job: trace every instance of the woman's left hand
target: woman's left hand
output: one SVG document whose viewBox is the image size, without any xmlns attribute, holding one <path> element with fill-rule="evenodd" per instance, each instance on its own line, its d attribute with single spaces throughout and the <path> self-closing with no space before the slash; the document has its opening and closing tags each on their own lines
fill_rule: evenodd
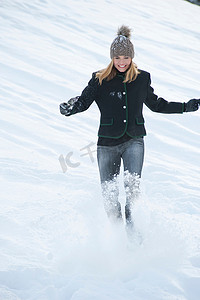
<svg viewBox="0 0 200 300">
<path fill-rule="evenodd" d="M 189 100 L 186 104 L 185 102 L 185 110 L 183 111 L 188 112 L 197 111 L 200 105 L 200 99 L 193 99 Z"/>
</svg>

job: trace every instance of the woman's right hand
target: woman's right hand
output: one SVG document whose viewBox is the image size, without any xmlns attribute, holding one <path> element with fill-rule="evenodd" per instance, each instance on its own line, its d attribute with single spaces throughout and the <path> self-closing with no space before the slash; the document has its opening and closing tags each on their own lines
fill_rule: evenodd
<svg viewBox="0 0 200 300">
<path fill-rule="evenodd" d="M 69 104 L 64 102 L 62 103 L 61 103 L 59 107 L 60 107 L 60 113 L 66 116 L 70 115 L 71 109 L 69 105 L 67 105 Z"/>
<path fill-rule="evenodd" d="M 79 96 L 72 98 L 66 103 L 66 102 L 61 103 L 59 107 L 60 107 L 60 113 L 66 116 L 70 116 L 72 114 L 73 106 L 74 108 L 74 103 L 77 102 L 78 98 L 79 100 Z"/>
</svg>

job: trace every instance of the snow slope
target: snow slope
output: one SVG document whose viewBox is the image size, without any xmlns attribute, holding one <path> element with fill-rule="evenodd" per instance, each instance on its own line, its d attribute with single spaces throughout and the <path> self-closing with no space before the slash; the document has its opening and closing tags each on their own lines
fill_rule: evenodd
<svg viewBox="0 0 200 300">
<path fill-rule="evenodd" d="M 0 32 L 1 106 L 0 137 L 1 141 L 0 210 L 0 300 L 150 300 L 198 300 L 200 292 L 200 186 L 200 135 L 199 130 L 200 112 L 169 116 L 154 113 L 145 108 L 144 112 L 148 134 L 145 139 L 146 151 L 142 182 L 142 195 L 135 207 L 136 225 L 145 238 L 143 244 L 132 249 L 127 248 L 126 236 L 122 229 L 112 228 L 107 219 L 103 209 L 95 151 L 99 118 L 99 113 L 94 103 L 85 113 L 66 118 L 59 114 L 58 103 L 80 94 L 90 78 L 91 73 L 106 66 L 109 62 L 109 48 L 118 27 L 123 23 L 133 28 L 133 38 L 136 54 L 135 61 L 141 69 L 149 71 L 152 76 L 152 84 L 157 94 L 169 100 L 186 101 L 192 98 L 199 98 L 200 66 L 200 34 L 199 7 L 182 0 L 157 1 L 153 0 L 134 0 L 126 2 L 119 0 L 92 1 L 88 0 L 32 0 L 0 0 Z M 124 203 L 123 182 L 120 176 L 120 201 Z M 87 153 L 88 147 L 92 152 L 89 157 Z"/>
</svg>

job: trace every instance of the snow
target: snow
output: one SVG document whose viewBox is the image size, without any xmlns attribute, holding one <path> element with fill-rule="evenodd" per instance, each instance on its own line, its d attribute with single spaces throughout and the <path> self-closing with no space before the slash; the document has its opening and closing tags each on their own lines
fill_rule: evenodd
<svg viewBox="0 0 200 300">
<path fill-rule="evenodd" d="M 125 3 L 121 0 L 92 1 L 88 0 L 32 0 L 0 0 L 0 17 L 1 119 L 0 123 L 1 161 L 0 188 L 1 192 L 0 213 L 0 300 L 7 300 L 126 300 L 198 300 L 200 292 L 200 187 L 200 135 L 199 130 L 200 112 L 177 115 L 163 115 L 154 113 L 145 108 L 144 112 L 148 134 L 145 140 L 145 160 L 141 185 L 141 196 L 135 207 L 134 213 L 136 225 L 143 237 L 143 243 L 130 248 L 123 228 L 112 227 L 105 214 L 102 201 L 96 157 L 96 137 L 100 113 L 94 103 L 86 112 L 66 118 L 59 114 L 58 106 L 62 102 L 80 94 L 94 72 L 109 64 L 109 47 L 116 35 L 118 27 L 123 24 L 133 28 L 132 37 L 136 53 L 135 61 L 139 67 L 151 73 L 153 86 L 157 94 L 169 100 L 186 101 L 192 98 L 199 98 L 200 66 L 199 50 L 200 44 L 199 7 L 182 0 L 157 1 L 153 0 L 133 0 Z M 124 205 L 123 178 L 120 174 L 120 200 Z M 92 151 L 89 156 L 88 149 Z"/>
</svg>

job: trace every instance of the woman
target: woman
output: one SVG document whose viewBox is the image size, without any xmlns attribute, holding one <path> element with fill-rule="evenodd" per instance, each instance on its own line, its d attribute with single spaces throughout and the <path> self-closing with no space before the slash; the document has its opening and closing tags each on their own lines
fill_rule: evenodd
<svg viewBox="0 0 200 300">
<path fill-rule="evenodd" d="M 118 200 L 118 190 L 117 177 L 120 171 L 121 160 L 123 161 L 124 171 L 124 183 L 126 195 L 125 215 L 127 228 L 132 230 L 133 226 L 133 222 L 131 213 L 133 204 L 139 193 L 139 179 L 141 176 L 144 154 L 144 143 L 143 138 L 146 134 L 143 115 L 143 103 L 154 112 L 165 113 L 180 113 L 194 111 L 198 110 L 200 103 L 200 99 L 192 99 L 186 103 L 174 102 L 169 102 L 155 95 L 151 83 L 150 73 L 142 70 L 139 70 L 132 60 L 134 56 L 134 48 L 130 38 L 130 29 L 126 26 L 120 26 L 117 36 L 112 43 L 110 49 L 111 62 L 106 69 L 93 73 L 92 77 L 87 86 L 80 96 L 71 99 L 66 103 L 60 104 L 60 111 L 62 115 L 69 116 L 84 111 L 95 101 L 97 104 L 101 114 L 100 124 L 98 133 L 97 154 L 98 163 L 105 209 L 109 217 L 113 220 L 122 220 L 121 206 Z"/>
</svg>

